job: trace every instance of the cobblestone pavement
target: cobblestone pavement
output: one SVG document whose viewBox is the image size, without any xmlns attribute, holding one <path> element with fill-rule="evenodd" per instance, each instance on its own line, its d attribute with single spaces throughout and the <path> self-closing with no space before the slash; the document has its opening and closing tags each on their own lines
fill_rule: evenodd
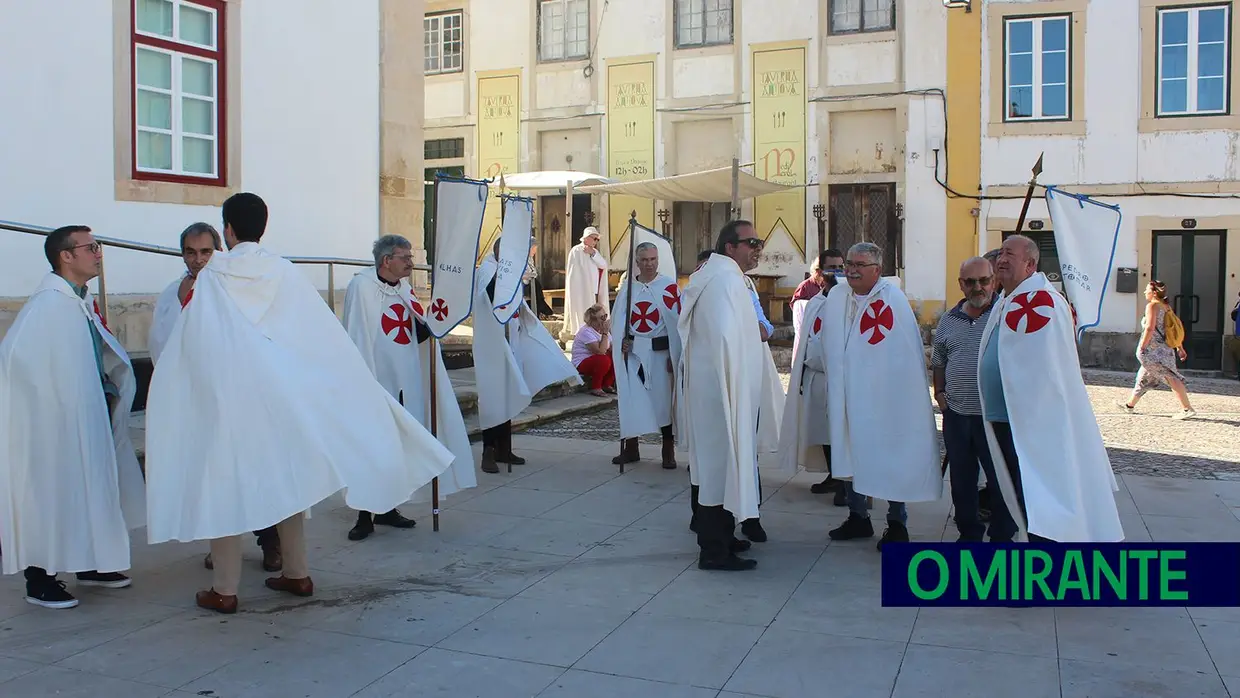
<svg viewBox="0 0 1240 698">
<path fill-rule="evenodd" d="M 1126 414 L 1115 402 L 1127 400 L 1135 374 L 1085 369 L 1084 374 L 1094 410 L 1115 471 L 1128 474 L 1197 479 L 1240 479 L 1240 380 L 1189 378 L 1190 399 L 1198 414 L 1194 419 L 1181 421 L 1170 418 L 1179 410 L 1178 403 L 1169 389 L 1152 391 L 1143 398 L 1134 414 Z M 542 425 L 524 432 L 533 435 L 619 442 L 618 413 L 615 407 L 596 413 L 569 417 Z M 641 438 L 643 443 L 658 444 L 659 436 L 652 435 Z M 781 374 L 786 388 L 789 375 Z"/>
</svg>

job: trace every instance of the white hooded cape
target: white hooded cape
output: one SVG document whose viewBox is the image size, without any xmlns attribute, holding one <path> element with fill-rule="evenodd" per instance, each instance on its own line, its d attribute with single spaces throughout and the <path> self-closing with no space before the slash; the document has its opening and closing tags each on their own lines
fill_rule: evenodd
<svg viewBox="0 0 1240 698">
<path fill-rule="evenodd" d="M 489 254 L 480 265 L 475 276 L 474 297 L 473 347 L 480 428 L 486 429 L 511 420 L 529 405 L 534 395 L 547 386 L 566 380 L 574 384 L 581 384 L 580 375 L 523 299 L 519 311 L 507 324 L 509 337 L 505 338 L 505 327 L 489 309 L 494 305 L 485 289 L 495 276 L 498 266 L 494 256 Z"/>
<path fill-rule="evenodd" d="M 596 255 L 587 254 L 584 243 L 579 243 L 569 250 L 567 257 L 564 302 L 564 324 L 561 336 L 575 337 L 576 333 L 584 323 L 584 312 L 593 305 L 598 304 L 609 307 L 607 274 L 608 264 L 602 250 L 596 250 Z"/>
<path fill-rule="evenodd" d="M 216 253 L 197 277 L 193 296 L 173 330 L 151 382 L 147 415 L 148 534 L 151 543 L 220 538 L 269 527 L 343 490 L 346 504 L 357 511 L 388 512 L 448 468 L 453 458 L 377 381 L 340 323 L 308 279 L 288 261 L 252 243 L 242 243 L 226 253 Z"/>
<path fill-rule="evenodd" d="M 1000 296 L 988 320 L 978 356 L 984 355 L 989 343 L 997 340 L 1003 390 L 1017 458 L 1028 519 L 1024 522 L 1009 472 L 989 421 L 985 425 L 988 443 L 996 468 L 996 480 L 1020 530 L 1017 539 L 1026 541 L 1028 532 L 1059 542 L 1118 542 L 1125 539 L 1113 493 L 1118 488 L 1081 374 L 1070 307 L 1042 273 L 1036 273 L 1017 288 L 1014 294 Z"/>
<path fill-rule="evenodd" d="M 418 344 L 414 321 L 425 323 L 409 282 L 403 279 L 396 288 L 381 281 L 373 267 L 355 275 L 346 292 L 343 313 L 344 327 L 379 383 L 429 430 L 431 405 L 429 368 L 432 364 L 431 340 Z M 435 427 L 437 439 L 453 454 L 454 460 L 448 470 L 439 475 L 439 495 L 446 496 L 477 485 L 473 456 L 465 423 L 442 357 L 441 345 L 435 341 L 433 360 L 436 372 Z M 418 501 L 430 501 L 429 487 L 422 487 L 414 498 Z"/>
<path fill-rule="evenodd" d="M 613 339 L 611 353 L 616 374 L 621 438 L 627 439 L 660 432 L 661 426 L 674 423 L 674 372 L 681 355 L 681 342 L 677 327 L 681 302 L 679 286 L 674 279 L 659 274 L 648 285 L 639 282 L 632 287 L 630 324 L 633 334 L 633 350 L 626 361 L 621 348 L 625 333 L 624 317 L 628 311 L 624 304 L 629 301 L 627 274 L 617 290 L 616 305 L 611 314 Z M 669 351 L 654 351 L 651 341 L 657 337 L 668 337 Z M 672 369 L 669 373 L 667 363 L 670 357 Z"/>
<path fill-rule="evenodd" d="M 722 506 L 740 521 L 758 517 L 757 424 L 763 389 L 763 350 L 752 300 L 738 264 L 724 255 L 714 254 L 691 276 L 681 295 L 682 307 L 678 326 L 683 346 L 678 374 L 678 426 L 690 453 L 690 473 L 693 484 L 699 485 L 699 503 L 704 506 Z"/>
<path fill-rule="evenodd" d="M 93 297 L 79 298 L 65 279 L 49 273 L 26 302 L 0 345 L 0 544 L 4 574 L 14 574 L 29 566 L 44 567 L 49 573 L 90 571 L 115 572 L 130 568 L 130 542 L 128 530 L 145 524 L 145 496 L 142 474 L 129 434 L 129 416 L 136 390 L 136 380 L 127 353 L 99 319 Z M 93 323 L 103 339 L 103 369 L 121 393 L 109 416 L 88 323 Z"/>
<path fill-rule="evenodd" d="M 175 324 L 181 313 L 182 307 L 178 294 L 179 288 L 186 275 L 184 273 L 166 287 L 157 299 L 153 313 L 152 321 L 148 337 L 148 351 L 153 364 L 157 363 Z"/>
<path fill-rule="evenodd" d="M 910 502 L 936 501 L 943 495 L 943 480 L 937 434 L 931 404 L 920 328 L 905 294 L 885 277 L 861 300 L 846 283 L 838 285 L 829 291 L 824 318 L 825 340 L 819 344 L 828 381 L 828 408 L 833 477 L 852 480 L 856 492 L 889 501 Z"/>
<path fill-rule="evenodd" d="M 781 472 L 794 474 L 799 466 L 811 472 L 827 472 L 828 466 L 821 445 L 830 443 L 827 380 L 822 362 L 824 355 L 819 346 L 823 339 L 823 329 L 827 299 L 825 295 L 819 294 L 804 302 L 804 318 L 794 344 L 794 355 L 782 424 L 779 454 L 779 468 Z M 820 370 L 806 370 L 807 359 Z"/>
</svg>

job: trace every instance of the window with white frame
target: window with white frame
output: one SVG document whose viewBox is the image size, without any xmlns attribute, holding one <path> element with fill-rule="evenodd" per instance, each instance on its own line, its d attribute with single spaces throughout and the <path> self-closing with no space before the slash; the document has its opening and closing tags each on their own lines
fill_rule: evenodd
<svg viewBox="0 0 1240 698">
<path fill-rule="evenodd" d="M 539 28 L 538 35 L 539 61 L 569 60 L 585 58 L 588 54 L 589 45 L 589 0 L 539 0 L 538 10 Z"/>
<path fill-rule="evenodd" d="M 224 125 L 223 94 L 223 0 L 134 0 L 133 60 L 132 73 L 133 97 L 134 176 L 140 178 L 223 184 L 222 152 Z"/>
<path fill-rule="evenodd" d="M 830 34 L 844 34 L 893 30 L 895 26 L 895 0 L 830 0 Z"/>
<path fill-rule="evenodd" d="M 1007 105 L 1004 120 L 1009 121 L 1070 120 L 1071 17 L 1066 15 L 1005 18 L 1005 92 Z"/>
<path fill-rule="evenodd" d="M 732 44 L 733 39 L 733 0 L 676 0 L 675 28 L 677 48 Z"/>
<path fill-rule="evenodd" d="M 463 71 L 463 12 L 450 12 L 441 14 L 427 15 L 424 19 L 424 68 L 427 75 L 457 72 Z"/>
<path fill-rule="evenodd" d="M 1229 74 L 1230 4 L 1162 9 L 1158 12 L 1158 53 L 1157 116 L 1211 115 L 1228 113 Z"/>
</svg>

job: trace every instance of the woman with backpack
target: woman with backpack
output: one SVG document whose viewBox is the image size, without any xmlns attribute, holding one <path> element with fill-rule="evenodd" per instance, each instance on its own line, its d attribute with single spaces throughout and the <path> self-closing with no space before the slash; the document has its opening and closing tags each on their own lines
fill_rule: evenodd
<svg viewBox="0 0 1240 698">
<path fill-rule="evenodd" d="M 1183 346 L 1184 334 L 1183 325 L 1166 301 L 1166 284 L 1153 279 L 1146 288 L 1144 295 L 1148 302 L 1142 324 L 1143 330 L 1136 356 L 1141 364 L 1129 402 L 1118 403 L 1121 408 L 1131 414 L 1143 394 L 1165 382 L 1172 389 L 1184 409 L 1173 418 L 1186 419 L 1196 414 L 1189 401 L 1184 378 L 1177 368 L 1176 355 L 1182 360 L 1187 357 Z"/>
</svg>

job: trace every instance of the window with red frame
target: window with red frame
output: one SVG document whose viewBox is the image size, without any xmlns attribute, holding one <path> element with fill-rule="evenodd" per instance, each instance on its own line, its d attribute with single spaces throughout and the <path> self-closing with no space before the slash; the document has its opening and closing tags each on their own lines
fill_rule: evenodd
<svg viewBox="0 0 1240 698">
<path fill-rule="evenodd" d="M 133 0 L 132 44 L 133 128 L 134 178 L 141 179 L 224 185 L 224 0 Z"/>
</svg>

